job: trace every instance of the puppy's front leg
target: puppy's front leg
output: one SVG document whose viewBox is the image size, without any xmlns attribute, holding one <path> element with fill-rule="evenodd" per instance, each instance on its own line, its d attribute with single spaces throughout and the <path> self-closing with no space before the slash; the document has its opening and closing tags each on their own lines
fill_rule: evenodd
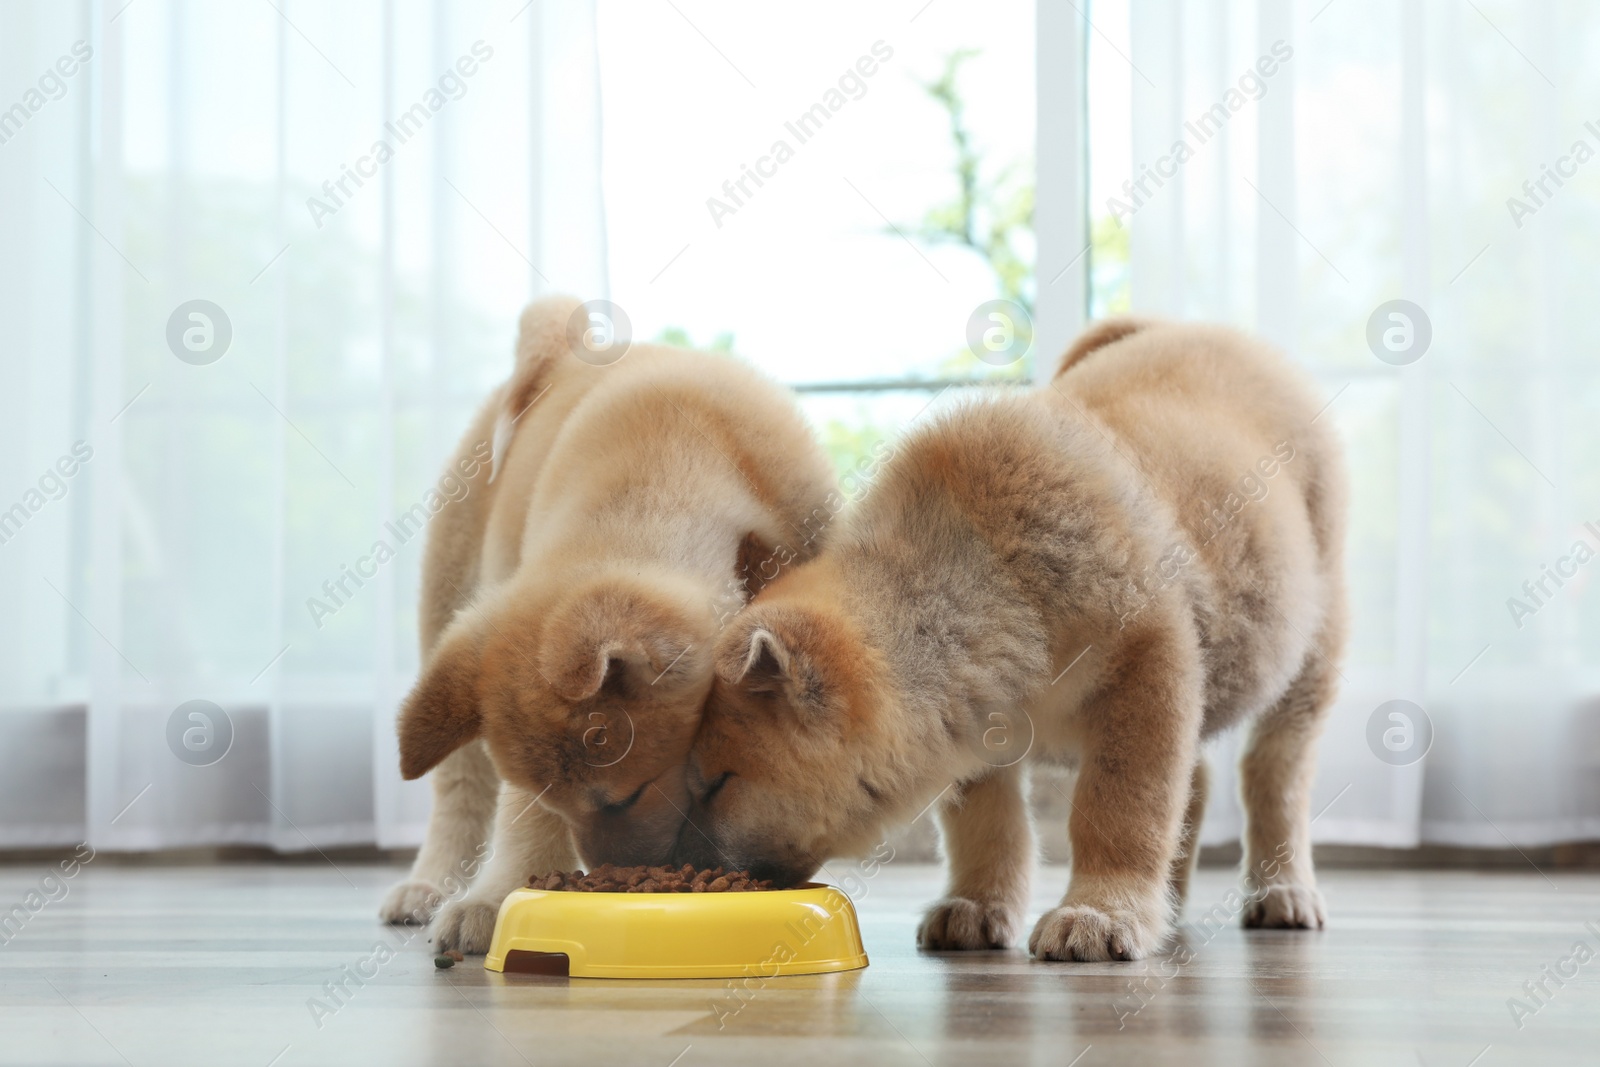
<svg viewBox="0 0 1600 1067">
<path fill-rule="evenodd" d="M 1147 634 L 1129 638 L 1102 691 L 1081 710 L 1085 737 L 1069 826 L 1073 857 L 1070 886 L 1060 906 L 1042 916 L 1030 936 L 1029 950 L 1040 959 L 1095 961 L 1142 958 L 1157 949 L 1168 931 L 1170 907 L 1168 886 L 1195 757 L 1201 713 L 1201 687 L 1198 657 L 1191 643 Z"/>
<path fill-rule="evenodd" d="M 500 779 L 481 741 L 471 741 L 444 759 L 430 774 L 434 800 L 425 839 L 407 878 L 390 889 L 380 906 L 380 916 L 389 923 L 426 924 L 443 901 L 461 893 L 474 876 L 492 825 Z"/>
<path fill-rule="evenodd" d="M 931 950 L 965 950 L 1009 947 L 1019 930 L 1026 910 L 1034 849 L 1021 768 L 1012 765 L 951 787 L 938 810 L 948 862 L 948 894 L 929 909 L 918 931 L 918 946 Z"/>
<path fill-rule="evenodd" d="M 525 885 L 532 874 L 575 870 L 578 862 L 567 824 L 560 816 L 536 804 L 537 794 L 503 783 L 495 820 L 493 850 L 482 873 L 463 898 L 449 902 L 440 911 L 433 930 L 438 949 L 454 949 L 466 953 L 483 953 L 488 951 L 499 909 L 507 894 Z"/>
</svg>

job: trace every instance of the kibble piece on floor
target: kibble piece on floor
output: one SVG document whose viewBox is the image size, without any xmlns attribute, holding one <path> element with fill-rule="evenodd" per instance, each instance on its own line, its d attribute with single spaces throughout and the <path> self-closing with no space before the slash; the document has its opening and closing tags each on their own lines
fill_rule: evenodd
<svg viewBox="0 0 1600 1067">
<path fill-rule="evenodd" d="M 557 872 L 533 875 L 529 880 L 529 888 L 547 891 L 650 893 L 741 892 L 773 890 L 775 886 L 771 880 L 756 879 L 746 871 L 727 872 L 722 867 L 697 871 L 688 863 L 679 868 L 668 866 L 619 867 L 603 863 L 592 872 Z"/>
<path fill-rule="evenodd" d="M 437 969 L 447 969 L 453 967 L 456 961 L 448 955 L 441 954 L 435 957 L 434 964 Z"/>
</svg>

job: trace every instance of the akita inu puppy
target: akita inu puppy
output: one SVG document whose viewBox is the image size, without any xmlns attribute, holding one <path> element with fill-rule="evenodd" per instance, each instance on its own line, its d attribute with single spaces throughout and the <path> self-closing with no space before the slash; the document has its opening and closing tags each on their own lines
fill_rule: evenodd
<svg viewBox="0 0 1600 1067">
<path fill-rule="evenodd" d="M 485 867 L 464 897 L 448 902 L 435 923 L 439 947 L 486 951 L 501 901 L 531 875 L 603 863 L 660 863 L 687 804 L 681 770 L 712 681 L 712 644 L 719 627 L 762 579 L 811 552 L 835 479 L 791 393 L 731 357 L 635 343 L 614 364 L 583 347 L 589 319 L 574 299 L 547 299 L 523 313 L 513 377 L 491 395 L 458 447 L 449 469 L 471 474 L 469 492 L 432 519 L 424 565 L 420 632 L 425 666 L 398 720 L 402 772 L 408 780 L 433 770 L 435 801 L 427 836 L 410 875 L 382 902 L 381 915 L 392 923 L 423 919 Z M 484 859 L 491 818 L 494 822 L 492 854 Z"/>
<path fill-rule="evenodd" d="M 1308 811 L 1315 741 L 1333 695 L 1346 619 L 1342 572 L 1345 493 L 1340 451 L 1312 393 L 1282 355 L 1227 328 L 1117 320 L 1093 327 L 1071 347 L 1051 381 L 1031 394 L 996 395 L 964 405 L 910 432 L 816 558 L 771 582 L 718 638 L 715 685 L 687 769 L 694 805 L 680 831 L 672 861 L 743 868 L 794 883 L 832 856 L 865 853 L 897 822 L 938 801 L 950 876 L 947 895 L 927 912 L 918 941 L 931 950 L 1008 946 L 1023 927 L 1034 848 L 1025 793 L 1025 760 L 1050 760 L 1078 767 L 1070 825 L 1072 877 L 1062 902 L 1035 923 L 1028 948 L 1042 960 L 1138 959 L 1160 946 L 1186 888 L 1205 797 L 1200 741 L 1238 722 L 1251 723 L 1242 769 L 1248 925 L 1321 927 L 1325 910 L 1313 876 Z"/>
</svg>

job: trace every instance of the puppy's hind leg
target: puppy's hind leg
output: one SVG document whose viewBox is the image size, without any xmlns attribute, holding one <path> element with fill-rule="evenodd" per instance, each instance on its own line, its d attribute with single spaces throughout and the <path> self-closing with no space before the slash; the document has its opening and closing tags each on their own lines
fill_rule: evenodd
<svg viewBox="0 0 1600 1067">
<path fill-rule="evenodd" d="M 434 801 L 425 839 L 408 876 L 389 890 L 378 910 L 383 921 L 396 924 L 426 924 L 446 897 L 459 895 L 475 874 L 494 815 L 499 778 L 481 742 L 473 741 L 445 758 L 431 773 Z"/>
<path fill-rule="evenodd" d="M 1189 798 L 1179 841 L 1179 850 L 1172 862 L 1169 878 L 1172 899 L 1180 919 L 1199 852 L 1198 838 L 1207 802 L 1209 787 L 1208 769 L 1203 757 L 1196 760 L 1191 776 Z"/>
<path fill-rule="evenodd" d="M 1244 914 L 1244 925 L 1254 927 L 1320 928 L 1325 924 L 1326 908 L 1316 885 L 1311 849 L 1309 807 L 1315 768 L 1315 745 L 1335 692 L 1335 667 L 1320 645 L 1309 652 L 1301 672 L 1282 697 L 1253 724 L 1240 765 L 1241 799 L 1246 819 L 1244 881 L 1251 901 Z"/>
<path fill-rule="evenodd" d="M 939 815 L 947 858 L 949 883 L 946 895 L 929 909 L 917 933 L 919 947 L 930 950 L 972 950 L 1010 947 L 1020 930 L 1027 906 L 1035 846 L 1024 788 L 1026 778 L 1020 766 L 1009 766 L 953 786 L 941 801 Z"/>
<path fill-rule="evenodd" d="M 568 826 L 562 817 L 537 804 L 538 795 L 506 783 L 501 788 L 492 850 L 483 872 L 463 898 L 449 901 L 440 911 L 433 932 L 438 949 L 455 949 L 465 953 L 483 953 L 488 950 L 499 909 L 508 894 L 527 884 L 531 875 L 575 870 L 579 863 Z"/>
</svg>

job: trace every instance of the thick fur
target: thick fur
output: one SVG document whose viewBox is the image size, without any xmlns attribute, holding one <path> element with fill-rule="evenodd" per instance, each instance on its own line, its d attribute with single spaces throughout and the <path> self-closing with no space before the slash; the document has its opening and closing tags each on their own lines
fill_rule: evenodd
<svg viewBox="0 0 1600 1067">
<path fill-rule="evenodd" d="M 411 779 L 433 770 L 435 803 L 427 837 L 409 877 L 391 891 L 380 913 L 394 923 L 424 919 L 484 869 L 465 896 L 451 901 L 438 916 L 436 938 L 442 947 L 484 952 L 502 898 L 533 874 L 607 861 L 661 862 L 687 803 L 680 771 L 712 682 L 711 649 L 719 624 L 747 595 L 744 569 L 763 579 L 815 550 L 818 516 L 831 515 L 832 472 L 788 392 L 729 357 L 635 343 L 614 365 L 596 367 L 571 354 L 565 330 L 578 302 L 548 298 L 524 312 L 513 378 L 493 393 L 463 439 L 448 469 L 470 474 L 468 495 L 442 508 L 430 525 L 421 604 L 423 673 L 402 707 L 399 726 L 402 773 Z"/>
<path fill-rule="evenodd" d="M 1330 700 L 1344 633 L 1342 467 L 1335 439 L 1313 420 L 1319 404 L 1283 356 L 1224 328 L 1119 321 L 1098 326 L 1072 347 L 1055 379 L 1028 395 L 991 395 L 911 431 L 818 557 L 771 582 L 718 639 L 715 684 L 688 769 L 692 808 L 673 859 L 746 867 L 787 880 L 802 880 L 832 855 L 865 852 L 895 823 L 937 802 L 949 859 L 949 891 L 928 913 L 918 938 L 930 950 L 1007 946 L 1023 931 L 1033 847 L 1024 789 L 1027 760 L 1078 766 L 1070 823 L 1073 875 L 1060 905 L 1037 920 L 1028 947 L 1040 959 L 1135 959 L 1161 945 L 1187 883 L 1205 793 L 1200 741 L 1239 722 L 1251 725 L 1242 769 L 1249 924 L 1320 927 L 1324 916 L 1311 865 L 1308 807 L 1315 741 Z"/>
</svg>

